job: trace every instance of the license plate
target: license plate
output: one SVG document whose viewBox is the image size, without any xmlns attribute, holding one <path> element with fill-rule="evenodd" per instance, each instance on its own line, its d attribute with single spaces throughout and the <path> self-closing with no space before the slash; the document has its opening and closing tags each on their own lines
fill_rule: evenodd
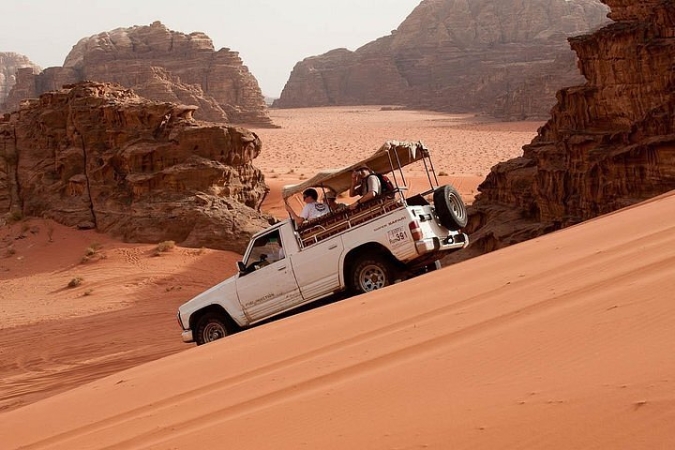
<svg viewBox="0 0 675 450">
<path fill-rule="evenodd" d="M 398 228 L 388 231 L 388 238 L 390 245 L 394 247 L 402 244 L 408 240 L 408 235 L 405 227 L 398 227 Z"/>
</svg>

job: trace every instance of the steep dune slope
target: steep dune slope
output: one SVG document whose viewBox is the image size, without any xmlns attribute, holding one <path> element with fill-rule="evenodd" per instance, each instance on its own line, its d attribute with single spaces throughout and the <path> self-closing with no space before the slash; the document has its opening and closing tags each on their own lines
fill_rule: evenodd
<svg viewBox="0 0 675 450">
<path fill-rule="evenodd" d="M 232 446 L 257 449 L 470 448 L 621 449 L 664 448 L 675 440 L 675 357 L 672 327 L 675 314 L 675 192 L 655 200 L 435 272 L 398 285 L 286 319 L 102 379 L 96 382 L 0 416 L 0 430 L 4 448 L 57 449 L 185 449 Z"/>
</svg>

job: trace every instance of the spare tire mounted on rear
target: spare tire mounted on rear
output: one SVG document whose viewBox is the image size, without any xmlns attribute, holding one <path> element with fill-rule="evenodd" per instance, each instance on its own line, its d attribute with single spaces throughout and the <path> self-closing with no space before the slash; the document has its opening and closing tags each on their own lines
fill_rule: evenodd
<svg viewBox="0 0 675 450">
<path fill-rule="evenodd" d="M 464 203 L 456 189 L 451 185 L 445 185 L 436 189 L 433 195 L 434 207 L 442 225 L 451 230 L 458 230 L 466 226 L 468 222 L 468 214 Z"/>
</svg>

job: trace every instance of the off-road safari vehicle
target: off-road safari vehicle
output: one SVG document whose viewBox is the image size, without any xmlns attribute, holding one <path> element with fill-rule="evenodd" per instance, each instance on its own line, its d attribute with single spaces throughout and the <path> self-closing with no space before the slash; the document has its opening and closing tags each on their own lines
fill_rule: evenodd
<svg viewBox="0 0 675 450">
<path fill-rule="evenodd" d="M 342 209 L 296 226 L 292 220 L 286 219 L 255 235 L 250 242 L 242 260 L 238 264 L 238 273 L 195 297 L 179 307 L 178 316 L 183 340 L 201 345 L 295 308 L 337 293 L 359 294 L 388 286 L 394 282 L 440 267 L 438 261 L 444 254 L 467 247 L 469 239 L 462 229 L 467 223 L 466 208 L 458 192 L 450 185 L 440 186 L 427 148 L 420 142 L 415 143 L 391 141 L 386 143 L 372 156 L 342 169 L 323 172 L 299 184 L 283 188 L 284 201 L 311 187 L 320 191 L 329 189 L 338 194 L 349 190 L 352 170 L 365 165 L 377 173 L 386 175 L 391 181 L 393 189 L 359 205 L 356 209 Z M 404 168 L 408 170 L 413 163 L 423 168 L 430 187 L 422 192 L 407 196 L 408 190 Z"/>
</svg>

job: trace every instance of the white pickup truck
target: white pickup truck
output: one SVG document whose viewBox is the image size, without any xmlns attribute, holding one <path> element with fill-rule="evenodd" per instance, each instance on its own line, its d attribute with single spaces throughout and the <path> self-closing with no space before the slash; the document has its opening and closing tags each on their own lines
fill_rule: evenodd
<svg viewBox="0 0 675 450">
<path fill-rule="evenodd" d="M 358 294 L 385 287 L 396 281 L 439 267 L 438 260 L 448 252 L 464 248 L 469 244 L 468 236 L 461 231 L 467 221 L 466 208 L 460 196 L 451 185 L 439 186 L 428 151 L 421 142 L 414 143 L 393 141 L 387 143 L 372 156 L 343 169 L 321 173 L 301 184 L 285 187 L 283 194 L 285 200 L 310 187 L 320 190 L 330 189 L 339 194 L 349 189 L 352 169 L 365 165 L 377 173 L 389 175 L 395 189 L 359 205 L 356 209 L 342 209 L 304 223 L 299 227 L 290 219 L 284 220 L 253 236 L 242 261 L 238 262 L 238 273 L 183 304 L 177 312 L 184 342 L 207 343 L 292 309 L 338 293 Z M 408 197 L 404 167 L 416 162 L 424 168 L 429 184 L 429 189 Z"/>
</svg>

